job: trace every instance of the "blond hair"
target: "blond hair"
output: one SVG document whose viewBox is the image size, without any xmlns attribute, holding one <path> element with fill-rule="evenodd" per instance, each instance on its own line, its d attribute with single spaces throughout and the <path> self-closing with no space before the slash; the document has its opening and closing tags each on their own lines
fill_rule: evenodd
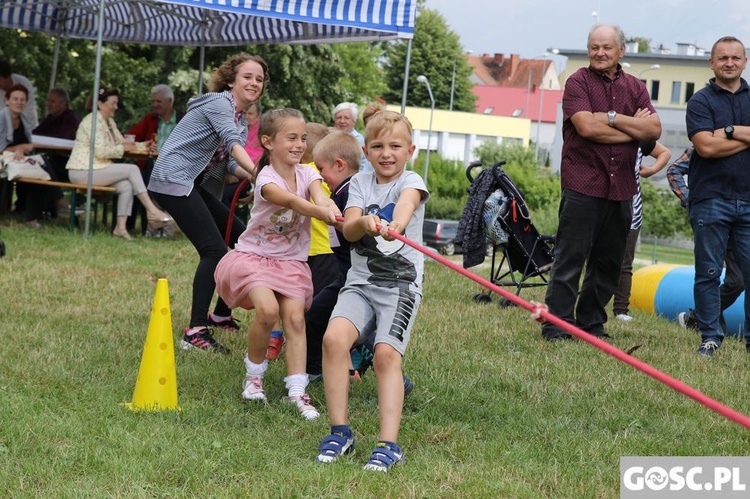
<svg viewBox="0 0 750 499">
<path fill-rule="evenodd" d="M 362 119 L 365 126 L 366 126 L 372 116 L 377 113 L 385 109 L 385 105 L 379 102 L 374 102 L 367 105 L 364 109 L 362 113 Z"/>
<path fill-rule="evenodd" d="M 370 140 L 377 138 L 383 131 L 387 130 L 392 131 L 398 124 L 402 124 L 406 130 L 410 146 L 412 142 L 412 133 L 413 129 L 411 123 L 407 117 L 396 112 L 387 110 L 383 110 L 374 114 L 370 119 L 365 129 L 365 144 L 368 144 Z"/>
<path fill-rule="evenodd" d="M 340 131 L 336 131 L 327 135 L 316 144 L 313 150 L 313 158 L 317 158 L 321 161 L 332 163 L 337 159 L 343 160 L 346 164 L 349 170 L 355 172 L 359 171 L 362 153 L 362 149 L 357 139 L 350 134 Z"/>
<path fill-rule="evenodd" d="M 306 125 L 306 149 L 302 157 L 301 163 L 308 163 L 313 162 L 313 155 L 312 153 L 315 146 L 318 142 L 330 133 L 330 131 L 328 127 L 319 123 L 313 122 L 308 122 Z"/>
</svg>

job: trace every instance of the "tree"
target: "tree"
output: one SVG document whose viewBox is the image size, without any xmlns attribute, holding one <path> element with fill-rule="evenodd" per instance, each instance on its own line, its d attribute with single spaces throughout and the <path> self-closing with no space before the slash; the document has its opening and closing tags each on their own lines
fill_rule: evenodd
<svg viewBox="0 0 750 499">
<path fill-rule="evenodd" d="M 105 44 L 102 54 L 101 85 L 117 87 L 120 92 L 121 109 L 118 113 L 117 120 L 120 128 L 124 130 L 150 108 L 150 89 L 161 73 L 161 64 L 156 64 L 144 57 L 133 57 L 118 44 Z M 46 96 L 49 86 L 55 38 L 41 33 L 30 33 L 20 30 L 0 30 L 0 56 L 10 61 L 15 71 L 29 78 L 35 87 L 40 118 L 46 115 Z M 96 42 L 83 40 L 61 39 L 57 73 L 55 85 L 68 89 L 71 99 L 71 107 L 83 115 L 87 113 L 83 107 L 93 88 L 94 70 L 96 59 Z"/>
<path fill-rule="evenodd" d="M 355 102 L 359 104 L 367 104 L 382 96 L 387 89 L 383 68 L 378 64 L 384 56 L 385 50 L 384 42 L 359 42 L 357 43 L 345 43 L 330 45 L 334 52 L 338 55 L 342 69 L 345 71 L 345 77 L 341 83 L 344 91 L 348 94 L 344 98 L 349 101 Z"/>
<path fill-rule="evenodd" d="M 637 42 L 638 52 L 641 53 L 647 53 L 651 52 L 651 39 L 642 37 L 628 37 L 627 40 L 628 43 Z"/>
<path fill-rule="evenodd" d="M 269 67 L 270 80 L 262 101 L 263 108 L 293 107 L 302 111 L 308 121 L 331 124 L 331 109 L 341 101 L 351 101 L 361 104 L 371 101 L 380 95 L 383 84 L 376 62 L 382 52 L 378 44 L 358 43 L 335 45 L 330 44 L 310 45 L 252 45 L 239 49 L 263 57 Z M 232 54 L 238 52 L 237 48 L 219 47 L 206 50 L 206 67 L 216 67 Z"/>
<path fill-rule="evenodd" d="M 407 100 L 407 105 L 430 108 L 431 103 L 426 86 L 417 82 L 417 77 L 422 74 L 428 78 L 437 109 L 449 109 L 454 61 L 456 65 L 456 71 L 453 110 L 474 112 L 476 98 L 471 91 L 472 84 L 469 79 L 472 73 L 472 69 L 465 59 L 463 50 L 459 42 L 459 35 L 448 29 L 445 19 L 437 11 L 429 9 L 421 9 L 416 19 L 409 71 L 409 94 Z M 383 95 L 389 102 L 401 102 L 407 47 L 407 42 L 399 41 L 387 47 L 385 69 L 387 89 Z"/>
<path fill-rule="evenodd" d="M 679 200 L 669 190 L 655 187 L 650 181 L 640 180 L 644 210 L 643 233 L 659 237 L 672 237 L 676 235 L 690 235 L 692 232 L 686 212 L 680 205 Z"/>
</svg>

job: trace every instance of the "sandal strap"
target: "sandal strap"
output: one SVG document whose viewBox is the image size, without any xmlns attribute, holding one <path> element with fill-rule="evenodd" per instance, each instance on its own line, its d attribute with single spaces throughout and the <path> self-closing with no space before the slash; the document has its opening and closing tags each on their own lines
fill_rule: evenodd
<svg viewBox="0 0 750 499">
<path fill-rule="evenodd" d="M 340 453 L 342 448 L 346 445 L 349 439 L 343 435 L 335 434 L 330 434 L 323 438 L 322 442 L 318 448 L 322 452 L 331 452 L 336 454 Z"/>
<path fill-rule="evenodd" d="M 401 456 L 386 446 L 382 447 L 376 447 L 373 452 L 368 462 L 370 464 L 382 465 L 386 467 L 389 467 L 403 458 Z"/>
</svg>

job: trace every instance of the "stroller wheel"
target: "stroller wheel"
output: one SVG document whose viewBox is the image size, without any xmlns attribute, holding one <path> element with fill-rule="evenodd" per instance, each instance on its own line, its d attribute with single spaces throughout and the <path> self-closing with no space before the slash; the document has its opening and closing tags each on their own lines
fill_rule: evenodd
<svg viewBox="0 0 750 499">
<path fill-rule="evenodd" d="M 488 294 L 482 293 L 480 293 L 473 296 L 473 298 L 474 302 L 483 304 L 490 303 L 491 301 L 491 296 Z"/>
<path fill-rule="evenodd" d="M 506 298 L 501 298 L 498 302 L 498 306 L 501 308 L 505 308 L 515 306 L 513 302 Z"/>
</svg>

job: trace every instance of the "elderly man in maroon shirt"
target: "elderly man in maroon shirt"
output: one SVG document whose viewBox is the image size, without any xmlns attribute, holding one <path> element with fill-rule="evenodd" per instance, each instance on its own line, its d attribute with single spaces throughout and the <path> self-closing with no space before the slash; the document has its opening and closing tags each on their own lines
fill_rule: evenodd
<svg viewBox="0 0 750 499">
<path fill-rule="evenodd" d="M 618 26 L 598 25 L 592 28 L 588 40 L 589 66 L 578 70 L 567 80 L 563 96 L 563 141 L 561 172 L 562 196 L 559 211 L 559 222 L 555 246 L 555 260 L 547 290 L 545 302 L 551 313 L 597 337 L 610 338 L 603 327 L 607 319 L 606 308 L 617 286 L 632 215 L 631 201 L 636 191 L 634 169 L 639 141 L 657 140 L 661 133 L 661 125 L 644 84 L 636 77 L 624 73 L 619 62 L 625 54 L 625 35 Z M 542 327 L 542 336 L 548 340 L 571 339 L 570 335 L 552 324 L 546 322 Z M 579 294 L 580 277 L 585 266 L 586 272 Z"/>
</svg>

